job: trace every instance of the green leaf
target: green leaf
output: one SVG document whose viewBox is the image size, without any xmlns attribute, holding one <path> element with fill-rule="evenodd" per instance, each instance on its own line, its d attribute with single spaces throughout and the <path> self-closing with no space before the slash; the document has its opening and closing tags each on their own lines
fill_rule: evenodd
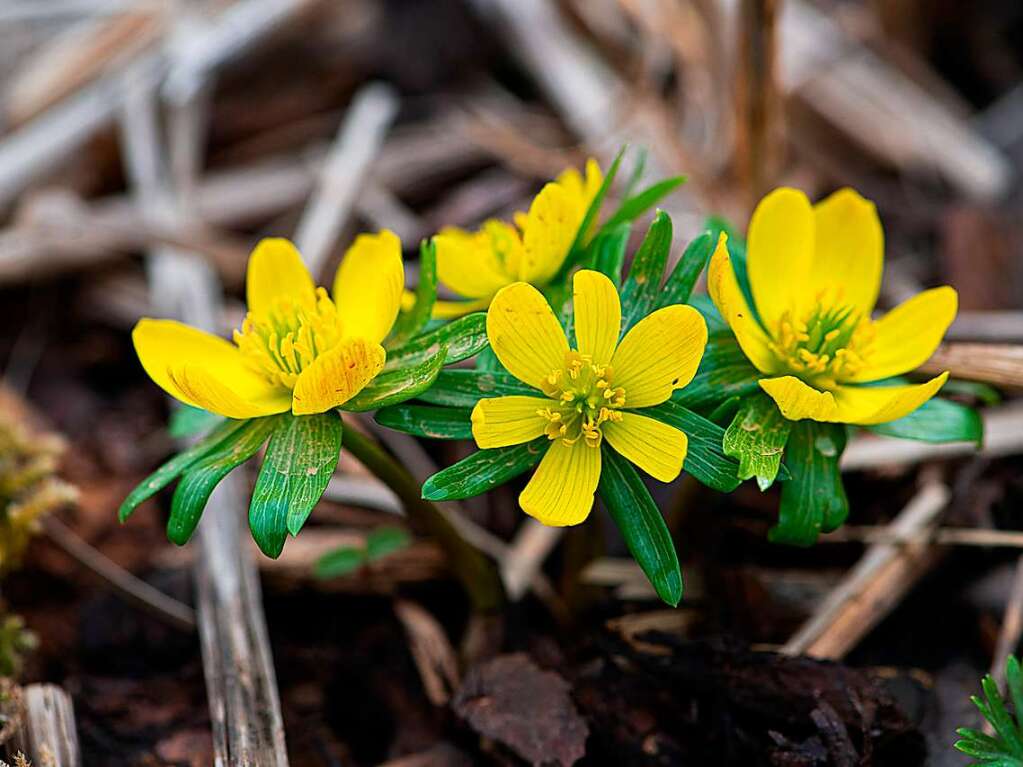
<svg viewBox="0 0 1023 767">
<path fill-rule="evenodd" d="M 415 294 L 415 303 L 411 309 L 399 314 L 391 339 L 396 347 L 421 332 L 430 320 L 436 299 L 437 285 L 436 247 L 432 239 L 424 240 L 420 243 L 419 280 Z"/>
<path fill-rule="evenodd" d="M 953 401 L 941 398 L 932 398 L 911 413 L 897 420 L 868 427 L 870 431 L 881 435 L 936 443 L 964 441 L 974 442 L 980 445 L 983 440 L 983 422 L 978 412 L 972 408 Z"/>
<path fill-rule="evenodd" d="M 688 408 L 702 410 L 732 397 L 743 397 L 760 391 L 759 381 L 763 376 L 748 360 L 733 337 L 721 339 L 715 338 L 707 344 L 696 375 L 690 383 L 673 394 L 672 400 Z"/>
<path fill-rule="evenodd" d="M 637 251 L 621 291 L 622 317 L 621 337 L 623 337 L 632 326 L 651 312 L 657 300 L 672 240 L 672 223 L 670 218 L 664 211 L 659 211 L 650 226 L 640 247 Z"/>
<path fill-rule="evenodd" d="M 685 176 L 678 176 L 660 181 L 631 197 L 623 201 L 614 214 L 603 225 L 607 228 L 617 226 L 623 223 L 632 221 L 642 215 L 687 180 Z"/>
<path fill-rule="evenodd" d="M 769 539 L 774 542 L 803 546 L 813 545 L 821 531 L 829 532 L 840 527 L 848 513 L 848 504 L 839 469 L 839 462 L 846 443 L 846 428 L 842 425 L 803 420 L 793 423 L 785 450 L 785 463 L 791 475 L 790 479 L 782 484 L 782 490 L 778 524 L 769 531 Z"/>
<path fill-rule="evenodd" d="M 184 545 L 192 536 L 213 490 L 228 473 L 251 457 L 266 441 L 281 416 L 268 416 L 247 421 L 245 427 L 224 440 L 186 470 L 173 495 L 170 517 L 167 524 L 167 535 L 169 540 L 178 545 Z"/>
<path fill-rule="evenodd" d="M 382 372 L 357 394 L 342 405 L 340 409 L 352 412 L 361 412 L 377 409 L 416 397 L 431 386 L 446 361 L 445 348 L 441 347 L 433 356 L 409 366 Z"/>
<path fill-rule="evenodd" d="M 168 424 L 168 435 L 177 441 L 198 436 L 210 430 L 223 421 L 223 417 L 216 415 L 205 410 L 182 403 L 173 409 Z"/>
<path fill-rule="evenodd" d="M 390 526 L 384 526 L 374 530 L 366 537 L 366 557 L 368 562 L 376 561 L 396 552 L 406 548 L 411 544 L 412 539 L 408 532 L 401 528 Z"/>
<path fill-rule="evenodd" d="M 637 151 L 638 157 L 624 189 L 623 196 L 627 198 L 633 196 L 635 188 L 637 187 L 645 171 L 648 158 L 648 150 L 644 147 L 640 146 Z"/>
<path fill-rule="evenodd" d="M 989 384 L 973 381 L 968 381 L 957 379 L 951 379 L 946 381 L 941 390 L 943 395 L 958 395 L 975 399 L 984 405 L 991 406 L 999 404 L 1003 399 L 998 390 Z"/>
<path fill-rule="evenodd" d="M 605 198 L 617 175 L 626 147 L 621 147 L 604 177 L 598 190 L 586 212 L 574 239 L 565 265 L 562 269 L 563 273 L 567 274 L 567 270 L 575 263 L 582 252 L 585 239 L 596 221 Z"/>
<path fill-rule="evenodd" d="M 590 247 L 586 267 L 603 273 L 618 287 L 621 283 L 623 265 L 630 233 L 630 226 L 626 223 L 614 228 L 602 230 Z"/>
<path fill-rule="evenodd" d="M 550 441 L 545 435 L 527 443 L 509 447 L 481 450 L 428 478 L 422 487 L 422 498 L 433 501 L 461 500 L 485 493 L 519 475 L 536 465 L 545 453 Z"/>
<path fill-rule="evenodd" d="M 121 505 L 118 514 L 120 522 L 125 522 L 138 506 L 175 480 L 180 474 L 227 440 L 233 439 L 249 422 L 244 420 L 226 420 L 197 444 L 175 456 L 161 466 L 136 487 L 127 497 Z"/>
<path fill-rule="evenodd" d="M 756 477 L 761 491 L 766 490 L 774 481 L 778 474 L 785 445 L 793 422 L 785 419 L 772 399 L 764 394 L 758 394 L 745 399 L 725 433 L 723 447 L 725 454 L 739 459 L 739 478 L 744 480 Z"/>
<path fill-rule="evenodd" d="M 657 308 L 677 304 L 685 304 L 689 299 L 696 282 L 706 266 L 716 245 L 709 232 L 704 232 L 689 243 L 678 262 L 672 271 L 658 297 Z"/>
<path fill-rule="evenodd" d="M 250 528 L 254 539 L 265 554 L 274 558 L 280 555 L 288 533 L 297 536 L 326 488 L 337 465 L 342 443 L 342 420 L 336 412 L 304 416 L 281 414 L 272 434 L 254 489 L 249 510 Z"/>
<path fill-rule="evenodd" d="M 486 312 L 476 312 L 459 318 L 415 338 L 395 349 L 388 351 L 384 371 L 386 372 L 417 365 L 436 356 L 440 349 L 447 347 L 446 364 L 451 364 L 471 357 L 487 347 L 486 324 Z"/>
<path fill-rule="evenodd" d="M 323 555 L 316 563 L 314 569 L 314 574 L 316 578 L 324 580 L 340 577 L 358 571 L 366 562 L 366 550 L 362 548 L 345 546 L 333 550 Z"/>
<path fill-rule="evenodd" d="M 460 440 L 472 439 L 471 411 L 466 408 L 452 408 L 402 403 L 379 410 L 375 415 L 376 422 L 391 429 L 415 436 L 433 439 Z"/>
<path fill-rule="evenodd" d="M 722 492 L 731 492 L 739 485 L 738 472 L 739 464 L 723 452 L 724 431 L 720 426 L 670 400 L 659 405 L 639 410 L 634 412 L 655 418 L 682 431 L 688 437 L 688 449 L 683 468 L 700 482 Z"/>
<path fill-rule="evenodd" d="M 419 395 L 418 399 L 432 404 L 471 409 L 482 398 L 511 395 L 544 396 L 541 392 L 521 382 L 502 368 L 498 370 L 490 371 L 459 369 L 446 369 L 441 371 L 433 385 Z"/>
<path fill-rule="evenodd" d="M 480 351 L 475 360 L 475 370 L 481 372 L 505 372 L 504 368 L 489 345 Z"/>
<path fill-rule="evenodd" d="M 605 443 L 602 447 L 602 463 L 598 491 L 608 510 L 622 534 L 628 549 L 647 577 L 661 599 L 673 607 L 677 606 L 682 596 L 683 585 L 682 576 L 675 548 L 669 531 L 660 512 L 638 474 L 629 462 Z"/>
</svg>

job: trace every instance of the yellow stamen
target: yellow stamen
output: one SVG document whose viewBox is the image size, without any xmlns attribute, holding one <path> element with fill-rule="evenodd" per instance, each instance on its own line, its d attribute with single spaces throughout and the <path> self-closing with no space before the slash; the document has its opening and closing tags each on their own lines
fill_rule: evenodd
<svg viewBox="0 0 1023 767">
<path fill-rule="evenodd" d="M 584 355 L 576 351 L 567 351 L 565 357 L 564 367 L 553 372 L 544 380 L 543 391 L 552 401 L 552 407 L 539 410 L 537 414 L 548 422 L 544 431 L 550 440 L 561 439 L 570 446 L 582 438 L 587 446 L 598 448 L 602 440 L 601 424 L 611 421 L 621 421 L 621 413 L 617 411 L 625 405 L 625 392 L 623 388 L 613 386 L 613 372 L 610 366 L 595 365 L 589 355 Z"/>
</svg>

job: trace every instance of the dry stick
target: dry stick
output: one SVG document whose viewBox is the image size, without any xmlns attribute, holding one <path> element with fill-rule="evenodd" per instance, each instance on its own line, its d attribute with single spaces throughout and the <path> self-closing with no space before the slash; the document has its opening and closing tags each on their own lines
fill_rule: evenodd
<svg viewBox="0 0 1023 767">
<path fill-rule="evenodd" d="M 960 311 L 945 336 L 947 341 L 980 341 L 993 343 L 1002 342 L 1023 342 L 1023 311 Z"/>
<path fill-rule="evenodd" d="M 195 562 L 200 641 L 210 709 L 216 767 L 284 767 L 288 764 L 279 698 L 263 610 L 258 574 L 251 552 L 242 542 L 242 521 L 245 517 L 241 475 L 233 474 L 223 480 L 211 495 L 197 533 L 200 553 Z M 122 120 L 129 176 L 139 192 L 140 203 L 149 216 L 172 223 L 184 220 L 171 190 L 166 187 L 166 153 L 161 149 L 156 125 L 157 105 L 152 84 L 141 82 L 128 95 Z M 157 302 L 164 302 L 166 312 L 207 331 L 217 332 L 220 297 L 216 277 L 195 255 L 165 250 L 150 254 L 150 277 Z"/>
<path fill-rule="evenodd" d="M 84 541 L 65 525 L 54 517 L 48 517 L 43 521 L 44 530 L 53 542 L 73 558 L 108 584 L 126 600 L 142 608 L 175 627 L 188 632 L 194 631 L 196 627 L 195 613 L 192 608 L 172 598 L 122 568 Z"/>
<path fill-rule="evenodd" d="M 519 601 L 527 592 L 536 575 L 541 570 L 543 563 L 556 546 L 563 534 L 560 528 L 548 527 L 533 519 L 527 517 L 520 526 L 505 555 L 501 560 L 501 573 L 509 599 L 513 602 Z"/>
<path fill-rule="evenodd" d="M 1023 345 L 979 343 L 943 343 L 919 369 L 922 373 L 937 374 L 949 370 L 951 377 L 983 382 L 1006 387 L 1023 388 Z"/>
<path fill-rule="evenodd" d="M 48 684 L 34 684 L 22 689 L 22 720 L 7 746 L 11 754 L 23 753 L 37 767 L 81 767 L 82 761 L 75 722 L 73 704 L 69 695 L 62 688 Z"/>
<path fill-rule="evenodd" d="M 330 149 L 315 189 L 304 211 L 296 232 L 296 243 L 314 277 L 320 274 L 353 209 L 356 197 L 365 184 L 370 167 L 383 146 L 383 139 L 397 112 L 399 103 L 395 89 L 381 83 L 372 83 L 363 87 L 354 97 L 334 143 Z"/>
<path fill-rule="evenodd" d="M 995 457 L 1023 453 L 1023 402 L 1016 401 L 1000 407 L 984 410 L 982 414 L 984 426 L 984 440 L 982 449 L 978 452 L 975 445 L 970 442 L 934 444 L 874 436 L 858 436 L 852 440 L 842 456 L 841 467 L 843 471 L 885 468 L 969 455 Z"/>
<path fill-rule="evenodd" d="M 846 525 L 833 532 L 821 535 L 820 543 L 838 543 L 861 542 L 873 544 L 878 543 L 901 545 L 924 543 L 948 546 L 965 546 L 985 548 L 1023 548 L 1023 532 L 993 529 L 944 527 L 928 531 L 921 531 L 909 536 L 900 536 L 895 534 L 886 526 L 858 526 Z"/>
<path fill-rule="evenodd" d="M 840 659 L 862 639 L 894 606 L 909 589 L 937 560 L 938 554 L 925 543 L 902 545 L 874 544 L 782 649 L 782 653 L 790 655 L 804 654 L 821 658 Z M 932 527 L 938 515 L 946 506 L 950 497 L 949 489 L 937 479 L 928 479 L 910 502 L 889 526 L 894 535 L 909 536 Z"/>
</svg>

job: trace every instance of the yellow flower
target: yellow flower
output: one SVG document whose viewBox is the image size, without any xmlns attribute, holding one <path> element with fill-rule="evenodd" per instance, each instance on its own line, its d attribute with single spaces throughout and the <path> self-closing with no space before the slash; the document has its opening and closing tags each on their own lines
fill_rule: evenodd
<svg viewBox="0 0 1023 767">
<path fill-rule="evenodd" d="M 468 301 L 437 301 L 433 316 L 449 318 L 485 308 L 502 287 L 520 281 L 539 286 L 547 284 L 561 269 L 590 205 L 599 191 L 603 178 L 599 165 L 593 159 L 587 160 L 585 176 L 571 167 L 544 187 L 531 203 L 528 213 L 515 215 L 517 227 L 498 220 L 488 220 L 475 233 L 452 227 L 443 229 L 434 239 L 436 245 L 438 280 Z"/>
<path fill-rule="evenodd" d="M 762 199 L 748 225 L 747 275 L 759 322 L 741 291 L 722 235 L 711 263 L 708 281 L 710 295 L 733 331 L 744 353 L 765 377 L 759 383 L 787 418 L 866 425 L 885 423 L 907 415 L 936 394 L 948 377 L 947 371 L 923 384 L 890 386 L 866 385 L 911 371 L 931 356 L 957 312 L 957 293 L 949 286 L 924 291 L 876 320 L 870 318 L 880 287 L 883 262 L 883 232 L 874 205 L 850 189 L 842 189 L 813 207 L 801 191 L 781 187 Z"/>
<path fill-rule="evenodd" d="M 555 526 L 580 524 L 590 512 L 601 469 L 601 441 L 606 439 L 610 447 L 660 481 L 672 481 L 681 471 L 688 444 L 683 432 L 635 411 L 666 402 L 674 391 L 688 384 L 696 373 L 708 336 L 703 318 L 692 307 L 677 305 L 661 308 L 638 322 L 619 343 L 621 312 L 619 296 L 612 282 L 600 272 L 581 270 L 574 275 L 574 325 L 578 348 L 571 349 L 561 326 L 543 295 L 528 283 L 517 282 L 498 290 L 487 315 L 487 335 L 498 360 L 516 378 L 537 390 L 536 396 L 505 396 L 480 400 L 472 412 L 472 431 L 477 445 L 483 449 L 517 445 L 546 435 L 551 441 L 537 470 L 518 499 L 523 510 L 545 524 Z"/>
<path fill-rule="evenodd" d="M 165 391 L 182 402 L 229 418 L 247 419 L 291 410 L 296 416 L 320 413 L 340 406 L 364 388 L 383 368 L 386 354 L 380 342 L 389 334 L 398 313 L 405 281 L 400 242 L 394 234 L 386 230 L 374 235 L 361 234 L 347 251 L 335 277 L 332 300 L 325 289 L 316 287 L 296 248 L 286 239 L 263 239 L 254 250 L 247 265 L 247 314 L 240 330 L 234 332 L 234 343 L 174 321 L 143 318 L 134 328 L 133 339 L 140 361 L 149 376 Z"/>
</svg>

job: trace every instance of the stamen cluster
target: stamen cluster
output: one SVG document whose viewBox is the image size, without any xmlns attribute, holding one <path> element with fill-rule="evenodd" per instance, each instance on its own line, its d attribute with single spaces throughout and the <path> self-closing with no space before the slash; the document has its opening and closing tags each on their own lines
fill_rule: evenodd
<svg viewBox="0 0 1023 767">
<path fill-rule="evenodd" d="M 589 356 L 570 349 L 565 355 L 564 367 L 552 371 L 542 384 L 542 391 L 558 404 L 538 410 L 537 414 L 548 422 L 545 431 L 550 440 L 562 439 L 568 445 L 575 444 L 581 437 L 589 447 L 599 447 L 602 440 L 601 424 L 621 420 L 621 413 L 616 411 L 625 406 L 625 392 L 623 388 L 613 386 L 613 371 L 610 365 L 596 365 Z"/>
<path fill-rule="evenodd" d="M 847 379 L 862 369 L 866 352 L 874 333 L 870 319 L 857 314 L 852 307 L 823 303 L 823 295 L 818 295 L 816 301 L 810 309 L 800 313 L 790 309 L 782 314 L 770 348 L 789 371 L 808 381 L 831 384 Z"/>
</svg>

